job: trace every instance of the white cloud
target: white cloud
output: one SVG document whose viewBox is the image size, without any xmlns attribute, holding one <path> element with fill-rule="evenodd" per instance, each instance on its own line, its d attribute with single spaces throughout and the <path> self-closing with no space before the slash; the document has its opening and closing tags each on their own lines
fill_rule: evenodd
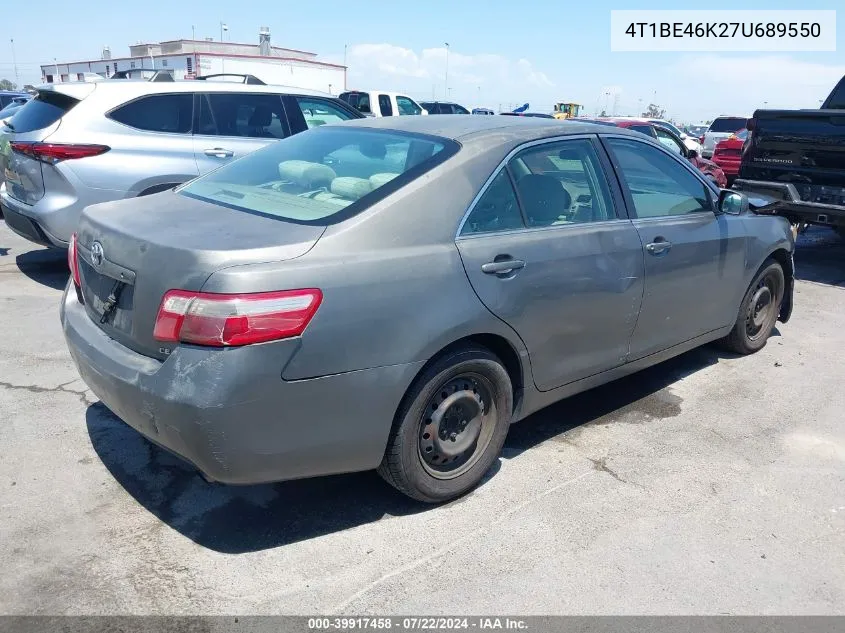
<svg viewBox="0 0 845 633">
<path fill-rule="evenodd" d="M 661 91 L 658 100 L 666 104 L 670 112 L 694 114 L 703 119 L 711 119 L 719 114 L 751 115 L 756 108 L 817 108 L 845 73 L 845 65 L 808 62 L 782 55 L 734 56 L 715 55 L 685 56 L 669 67 L 665 77 L 666 89 Z"/>
<path fill-rule="evenodd" d="M 448 85 L 450 89 L 450 99 L 462 102 L 467 106 L 484 105 L 495 108 L 521 104 L 534 99 L 546 104 L 554 101 L 554 84 L 548 76 L 526 59 L 512 59 L 496 54 L 465 55 L 450 48 L 448 52 Z M 348 78 L 347 83 L 350 88 L 404 91 L 419 99 L 444 99 L 444 87 L 446 79 L 446 47 L 423 49 L 418 53 L 414 50 L 386 43 L 351 45 L 347 51 Z"/>
</svg>

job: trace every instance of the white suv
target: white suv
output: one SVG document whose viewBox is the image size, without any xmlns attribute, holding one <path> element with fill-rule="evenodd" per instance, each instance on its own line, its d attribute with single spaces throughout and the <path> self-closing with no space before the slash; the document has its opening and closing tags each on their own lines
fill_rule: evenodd
<svg viewBox="0 0 845 633">
<path fill-rule="evenodd" d="M 340 94 L 339 99 L 345 102 L 367 116 L 384 117 L 399 115 L 425 115 L 429 114 L 426 110 L 410 97 L 395 92 L 379 91 L 348 91 Z"/>
<path fill-rule="evenodd" d="M 260 84 L 260 80 L 237 83 L 230 81 L 157 81 L 112 80 L 50 84 L 40 87 L 37 95 L 0 128 L 0 204 L 5 221 L 12 230 L 35 243 L 66 249 L 84 206 L 164 191 L 279 139 L 322 124 L 363 117 L 357 110 L 326 93 Z"/>
<path fill-rule="evenodd" d="M 747 123 L 747 117 L 725 116 L 718 116 L 710 125 L 704 136 L 704 141 L 702 145 L 701 155 L 705 158 L 710 159 L 714 152 L 716 144 L 722 140 L 726 139 L 735 133 L 745 128 Z"/>
</svg>

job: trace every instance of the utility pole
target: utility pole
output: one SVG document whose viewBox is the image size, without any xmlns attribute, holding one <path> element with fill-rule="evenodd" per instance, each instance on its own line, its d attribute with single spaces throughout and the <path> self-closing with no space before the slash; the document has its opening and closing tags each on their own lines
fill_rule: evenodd
<svg viewBox="0 0 845 633">
<path fill-rule="evenodd" d="M 347 62 L 347 54 L 348 44 L 344 44 L 344 55 L 343 59 L 344 71 L 344 91 L 348 90 L 347 89 L 347 75 L 348 71 Z"/>
<path fill-rule="evenodd" d="M 196 39 L 195 32 L 195 27 L 196 26 L 192 25 L 192 40 L 194 40 Z"/>
<path fill-rule="evenodd" d="M 449 43 L 445 42 L 446 49 L 445 64 L 445 74 L 444 91 L 444 95 L 448 100 L 448 69 L 449 47 Z"/>
<path fill-rule="evenodd" d="M 17 67 L 15 51 L 14 44 L 14 38 L 10 39 L 12 56 L 14 68 L 15 78 L 16 83 L 19 87 L 20 80 L 19 79 L 18 67 Z"/>
</svg>

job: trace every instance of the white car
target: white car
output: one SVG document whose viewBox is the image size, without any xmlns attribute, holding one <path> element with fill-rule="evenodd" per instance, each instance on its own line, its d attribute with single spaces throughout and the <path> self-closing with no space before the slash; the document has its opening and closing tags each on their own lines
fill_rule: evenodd
<svg viewBox="0 0 845 633">
<path fill-rule="evenodd" d="M 692 137 L 669 122 L 664 120 L 654 119 L 649 119 L 649 122 L 658 124 L 668 128 L 676 134 L 684 143 L 687 149 L 701 154 L 701 146 L 697 138 Z"/>
<path fill-rule="evenodd" d="M 428 115 L 429 113 L 413 99 L 400 93 L 384 91 L 356 91 L 345 91 L 339 95 L 340 99 L 355 108 L 367 116 L 382 117 L 401 115 Z"/>
<path fill-rule="evenodd" d="M 715 147 L 719 142 L 728 138 L 733 134 L 745 128 L 748 120 L 748 117 L 725 116 L 724 115 L 716 118 L 710 125 L 707 131 L 704 135 L 704 142 L 702 147 L 701 154 L 704 158 L 711 158 L 715 150 Z"/>
</svg>

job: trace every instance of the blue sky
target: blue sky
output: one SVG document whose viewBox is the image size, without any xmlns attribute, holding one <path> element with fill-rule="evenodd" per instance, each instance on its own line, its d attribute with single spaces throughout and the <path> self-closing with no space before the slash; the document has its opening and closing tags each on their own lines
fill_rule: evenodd
<svg viewBox="0 0 845 633">
<path fill-rule="evenodd" d="M 682 54 L 678 53 L 610 53 L 609 33 L 610 9 L 835 9 L 840 2 L 814 0 L 689 3 L 652 0 L 606 2 L 602 0 L 551 0 L 467 2 L 432 0 L 386 3 L 323 0 L 319 3 L 255 0 L 237 5 L 229 1 L 173 2 L 149 0 L 122 10 L 120 3 L 88 0 L 78 3 L 52 0 L 18 1 L 4 13 L 0 30 L 0 76 L 14 79 L 10 38 L 14 38 L 21 83 L 38 81 L 40 63 L 97 58 L 104 45 L 109 45 L 114 56 L 127 56 L 129 43 L 190 37 L 194 25 L 197 37 L 219 37 L 220 20 L 228 24 L 227 40 L 255 43 L 259 26 L 270 26 L 273 44 L 317 52 L 323 60 L 342 62 L 346 44 L 350 87 L 403 90 L 417 98 L 444 97 L 445 42 L 449 42 L 449 82 L 451 98 L 468 106 L 483 105 L 496 108 L 530 102 L 532 110 L 548 110 L 555 101 L 576 101 L 585 105 L 589 113 L 605 108 L 631 114 L 654 99 L 674 118 L 689 121 L 707 119 L 721 113 L 749 114 L 756 107 L 814 107 L 845 72 L 845 4 L 837 17 L 837 53 Z"/>
</svg>

